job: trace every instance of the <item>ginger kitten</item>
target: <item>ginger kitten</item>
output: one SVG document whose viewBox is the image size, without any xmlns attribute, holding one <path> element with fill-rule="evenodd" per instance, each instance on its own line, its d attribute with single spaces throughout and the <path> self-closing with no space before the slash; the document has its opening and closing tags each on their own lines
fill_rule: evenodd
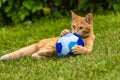
<svg viewBox="0 0 120 80">
<path fill-rule="evenodd" d="M 72 52 L 75 54 L 86 54 L 91 52 L 92 50 L 92 49 L 94 42 L 95 37 L 94 34 L 93 30 L 92 15 L 91 13 L 87 14 L 86 17 L 82 17 L 77 15 L 73 12 L 71 12 L 72 16 L 71 29 L 72 29 L 71 32 L 76 33 L 82 36 L 83 39 L 85 43 L 85 47 L 79 46 L 80 45 L 75 46 L 72 48 Z M 56 54 L 56 50 L 55 46 L 56 42 L 59 38 L 60 37 L 56 37 L 54 38 L 44 39 L 39 41 L 39 42 L 26 47 L 20 49 L 8 54 L 4 55 L 0 58 L 0 60 L 4 61 L 5 60 L 15 59 L 21 57 L 30 55 L 35 58 L 40 59 L 45 58 L 49 56 L 51 56 L 55 54 Z M 60 35 L 61 36 L 62 36 L 70 32 L 68 29 L 66 29 L 62 31 Z"/>
</svg>

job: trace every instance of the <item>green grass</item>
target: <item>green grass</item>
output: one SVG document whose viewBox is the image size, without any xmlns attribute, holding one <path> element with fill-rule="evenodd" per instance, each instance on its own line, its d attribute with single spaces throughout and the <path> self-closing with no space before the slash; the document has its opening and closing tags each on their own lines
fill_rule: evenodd
<svg viewBox="0 0 120 80">
<path fill-rule="evenodd" d="M 56 56 L 54 56 L 44 60 L 37 60 L 30 57 L 26 57 L 14 60 L 11 60 L 7 62 L 4 62 L 0 61 L 0 80 L 120 80 L 120 14 L 114 15 L 115 14 L 111 14 L 107 15 L 100 15 L 94 16 L 94 30 L 96 37 L 94 46 L 93 50 L 90 55 L 83 55 L 75 57 L 63 58 L 59 58 Z M 26 46 L 39 41 L 40 39 L 58 36 L 61 31 L 62 30 L 66 28 L 70 28 L 70 24 L 71 18 L 67 17 L 59 19 L 42 19 L 33 24 L 29 22 L 23 23 L 25 24 L 20 24 L 16 26 L 12 26 L 6 27 L 8 26 L 2 27 L 0 29 L 0 56 L 1 56 L 8 53 L 20 48 L 24 46 Z"/>
</svg>

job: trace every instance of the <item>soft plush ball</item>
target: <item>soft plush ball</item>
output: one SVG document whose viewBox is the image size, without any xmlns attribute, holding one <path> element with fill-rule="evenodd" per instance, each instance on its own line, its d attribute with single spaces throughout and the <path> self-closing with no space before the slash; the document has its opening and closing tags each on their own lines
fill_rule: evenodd
<svg viewBox="0 0 120 80">
<path fill-rule="evenodd" d="M 80 45 L 84 47 L 84 41 L 83 41 L 81 36 L 75 33 L 70 33 L 66 34 L 67 35 L 60 37 L 62 38 L 59 38 L 56 44 L 56 50 L 59 57 L 64 57 L 73 56 L 74 54 L 72 52 L 72 47 L 76 45 Z"/>
</svg>

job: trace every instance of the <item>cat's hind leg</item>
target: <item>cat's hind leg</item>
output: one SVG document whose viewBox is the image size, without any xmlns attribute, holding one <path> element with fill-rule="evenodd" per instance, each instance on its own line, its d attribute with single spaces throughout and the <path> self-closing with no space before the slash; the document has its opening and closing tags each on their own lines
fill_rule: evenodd
<svg viewBox="0 0 120 80">
<path fill-rule="evenodd" d="M 0 58 L 1 61 L 6 61 L 7 60 L 19 58 L 24 56 L 28 56 L 31 55 L 37 51 L 37 44 L 33 44 L 33 45 L 28 46 L 20 49 L 8 54 L 6 54 L 1 57 Z"/>
<path fill-rule="evenodd" d="M 53 42 L 52 44 L 50 43 L 46 45 L 35 53 L 33 54 L 32 55 L 33 58 L 42 59 L 46 58 L 50 56 L 51 56 L 56 53 L 56 51 L 55 44 Z"/>
<path fill-rule="evenodd" d="M 32 55 L 33 58 L 42 59 L 44 59 L 48 57 L 53 55 L 54 53 L 55 55 L 55 50 L 51 49 L 52 50 L 40 50 L 37 52 L 33 54 Z"/>
</svg>

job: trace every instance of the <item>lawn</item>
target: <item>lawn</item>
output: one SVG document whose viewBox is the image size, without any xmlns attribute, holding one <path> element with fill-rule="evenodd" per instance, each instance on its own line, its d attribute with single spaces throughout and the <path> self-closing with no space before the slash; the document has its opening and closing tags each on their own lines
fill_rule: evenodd
<svg viewBox="0 0 120 80">
<path fill-rule="evenodd" d="M 63 58 L 59 58 L 56 56 L 54 56 L 44 60 L 37 60 L 30 57 L 26 57 L 14 60 L 11 60 L 7 62 L 4 62 L 0 61 L 0 80 L 120 80 L 120 15 L 118 12 L 118 14 L 98 15 L 94 16 L 93 23 L 94 21 L 94 32 L 96 37 L 94 47 L 92 52 L 88 55 L 82 55 L 75 57 Z M 42 19 L 34 23 L 32 23 L 29 21 L 22 24 L 18 24 L 17 26 L 5 26 L 0 28 L 0 56 L 11 52 L 20 48 L 37 42 L 41 39 L 48 38 L 56 36 L 58 36 L 62 30 L 66 28 L 70 29 L 70 24 L 71 18 L 69 17 L 63 17 L 65 18 L 55 19 Z"/>
</svg>

